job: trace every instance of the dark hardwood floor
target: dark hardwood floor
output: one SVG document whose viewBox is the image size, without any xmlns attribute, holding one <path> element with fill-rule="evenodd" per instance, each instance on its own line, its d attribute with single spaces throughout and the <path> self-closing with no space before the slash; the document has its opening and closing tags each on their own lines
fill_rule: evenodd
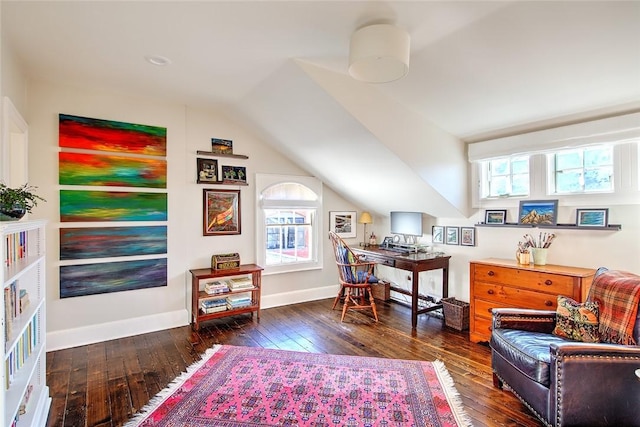
<svg viewBox="0 0 640 427">
<path fill-rule="evenodd" d="M 476 426 L 542 426 L 532 414 L 508 391 L 493 388 L 488 345 L 470 343 L 467 332 L 461 332 L 445 327 L 441 318 L 421 315 L 415 333 L 411 332 L 410 312 L 407 307 L 392 303 L 378 303 L 379 323 L 375 324 L 367 312 L 350 312 L 341 324 L 339 310 L 331 311 L 332 300 L 318 301 L 262 310 L 259 323 L 247 315 L 215 320 L 204 324 L 198 333 L 193 333 L 188 326 L 47 353 L 47 381 L 53 399 L 48 421 L 49 427 L 120 426 L 187 367 L 199 359 L 205 350 L 214 344 L 260 347 L 310 352 L 421 360 L 442 360 L 451 374 L 466 410 Z"/>
</svg>

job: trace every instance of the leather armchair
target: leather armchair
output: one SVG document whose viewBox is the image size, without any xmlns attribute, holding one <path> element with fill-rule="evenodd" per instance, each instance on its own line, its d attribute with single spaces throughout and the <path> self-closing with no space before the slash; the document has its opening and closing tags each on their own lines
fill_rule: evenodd
<svg viewBox="0 0 640 427">
<path fill-rule="evenodd" d="M 634 373 L 640 364 L 640 346 L 597 343 L 576 342 L 552 334 L 555 324 L 556 311 L 514 309 L 494 309 L 491 342 L 494 385 L 500 389 L 505 383 L 519 399 L 547 426 L 597 426 L 604 425 L 627 426 L 640 426 L 640 382 Z M 636 343 L 640 343 L 640 308 L 633 333 Z M 640 276 L 631 275 L 637 278 L 640 287 Z"/>
</svg>

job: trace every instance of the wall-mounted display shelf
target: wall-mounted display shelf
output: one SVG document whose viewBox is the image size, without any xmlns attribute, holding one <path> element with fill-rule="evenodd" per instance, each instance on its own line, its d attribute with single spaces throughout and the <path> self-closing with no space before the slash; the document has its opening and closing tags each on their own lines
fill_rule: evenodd
<svg viewBox="0 0 640 427">
<path fill-rule="evenodd" d="M 246 155 L 236 154 L 224 154 L 213 152 L 206 151 L 202 151 L 198 150 L 197 153 L 199 155 L 209 156 L 216 157 L 223 157 L 241 159 L 246 159 L 250 158 Z"/>
<path fill-rule="evenodd" d="M 477 223 L 476 226 L 479 227 L 504 227 L 527 228 L 559 229 L 565 229 L 585 231 L 591 230 L 608 231 L 618 231 L 622 229 L 622 224 L 610 224 L 607 226 L 579 226 L 575 224 L 559 224 L 553 225 L 531 224 L 508 223 L 502 224 L 497 224 Z"/>
</svg>

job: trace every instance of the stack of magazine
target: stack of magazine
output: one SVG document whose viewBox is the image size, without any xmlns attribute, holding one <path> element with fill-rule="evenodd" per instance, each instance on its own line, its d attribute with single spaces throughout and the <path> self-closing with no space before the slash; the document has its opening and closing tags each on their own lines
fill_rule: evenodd
<svg viewBox="0 0 640 427">
<path fill-rule="evenodd" d="M 207 314 L 219 312 L 227 310 L 227 302 L 226 298 L 216 298 L 218 299 L 212 298 L 214 299 L 206 299 L 200 300 L 200 308 L 203 313 Z"/>
<path fill-rule="evenodd" d="M 205 284 L 205 288 L 204 290 L 207 294 L 212 295 L 216 295 L 229 292 L 229 288 L 227 282 L 225 281 L 216 281 L 212 282 L 209 282 Z"/>
<path fill-rule="evenodd" d="M 254 289 L 253 283 L 251 277 L 242 277 L 240 278 L 233 278 L 228 280 L 228 285 L 230 289 L 234 291 L 243 290 L 249 290 Z"/>
<path fill-rule="evenodd" d="M 226 298 L 226 302 L 228 309 L 237 309 L 250 306 L 252 305 L 251 293 L 241 293 L 239 294 L 231 295 Z"/>
</svg>

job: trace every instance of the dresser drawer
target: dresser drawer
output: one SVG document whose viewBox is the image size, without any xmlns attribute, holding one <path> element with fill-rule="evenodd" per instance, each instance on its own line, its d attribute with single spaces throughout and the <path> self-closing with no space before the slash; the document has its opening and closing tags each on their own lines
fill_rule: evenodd
<svg viewBox="0 0 640 427">
<path fill-rule="evenodd" d="M 529 289 L 538 292 L 543 292 L 558 295 L 574 296 L 574 281 L 573 277 L 535 271 L 529 271 L 521 269 L 507 268 L 497 266 L 485 265 L 474 265 L 475 280 L 478 281 L 502 284 L 515 287 Z"/>
<path fill-rule="evenodd" d="M 474 328 L 473 332 L 479 337 L 481 337 L 480 341 L 488 341 L 491 335 L 491 330 L 492 322 L 491 318 L 484 318 L 476 316 L 474 318 Z M 475 340 L 473 341 L 477 342 L 480 340 Z"/>
<path fill-rule="evenodd" d="M 531 308 L 538 309 L 555 309 L 557 306 L 557 294 L 544 293 L 513 287 L 481 282 L 476 282 L 474 292 L 474 299 L 481 299 L 485 301 L 492 301 L 494 307 Z"/>
</svg>

